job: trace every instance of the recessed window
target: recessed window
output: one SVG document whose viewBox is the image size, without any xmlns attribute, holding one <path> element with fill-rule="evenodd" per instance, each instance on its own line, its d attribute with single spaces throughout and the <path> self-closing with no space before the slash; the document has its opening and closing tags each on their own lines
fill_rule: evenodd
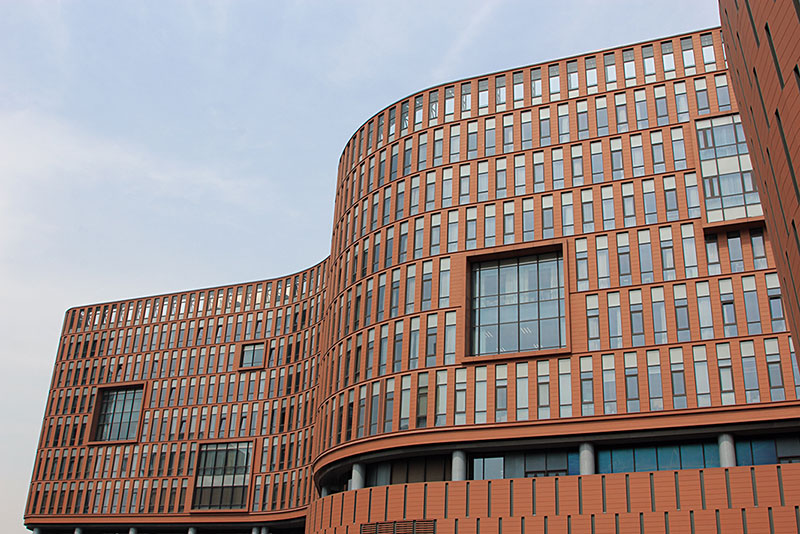
<svg viewBox="0 0 800 534">
<path fill-rule="evenodd" d="M 250 460 L 252 444 L 247 442 L 244 443 L 217 443 L 201 445 L 198 458 L 196 484 L 194 492 L 193 509 L 238 509 L 247 507 L 248 485 L 250 470 Z"/>
<path fill-rule="evenodd" d="M 139 387 L 122 389 L 106 390 L 102 392 L 95 436 L 96 441 L 107 441 L 130 440 L 136 438 L 138 429 L 143 388 Z"/>
<path fill-rule="evenodd" d="M 255 367 L 263 365 L 264 359 L 264 343 L 259 343 L 255 344 L 244 345 L 242 349 L 241 363 L 240 367 Z"/>
<path fill-rule="evenodd" d="M 472 331 L 474 356 L 562 348 L 566 343 L 563 261 L 560 254 L 550 253 L 503 260 L 477 263 L 472 266 Z"/>
</svg>

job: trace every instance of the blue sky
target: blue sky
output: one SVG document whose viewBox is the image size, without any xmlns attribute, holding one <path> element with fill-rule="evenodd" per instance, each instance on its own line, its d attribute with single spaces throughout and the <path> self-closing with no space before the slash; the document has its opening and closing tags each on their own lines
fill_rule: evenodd
<svg viewBox="0 0 800 534">
<path fill-rule="evenodd" d="M 378 2 L 360 1 L 230 2 L 128 1 L 0 1 L 0 281 L 0 395 L 3 439 L 0 443 L 0 532 L 24 533 L 21 519 L 63 315 L 68 306 L 271 277 L 305 268 L 328 254 L 337 163 L 341 150 L 354 131 L 375 112 L 419 89 L 450 80 L 718 25 L 718 7 L 714 0 L 675 0 L 668 2 L 609 0 L 559 2 L 496 0 Z"/>
</svg>

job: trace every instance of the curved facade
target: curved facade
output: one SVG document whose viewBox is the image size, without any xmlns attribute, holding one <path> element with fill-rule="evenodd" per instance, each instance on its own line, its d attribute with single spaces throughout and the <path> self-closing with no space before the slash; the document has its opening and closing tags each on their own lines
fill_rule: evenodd
<svg viewBox="0 0 800 534">
<path fill-rule="evenodd" d="M 780 286 L 736 106 L 729 85 L 718 28 L 443 84 L 410 96 L 375 115 L 352 137 L 340 158 L 330 256 L 311 270 L 274 280 L 68 311 L 27 507 L 26 524 L 45 533 L 61 525 L 91 531 L 205 531 L 408 532 L 611 532 L 761 531 L 794 529 L 799 500 L 792 490 L 800 476 L 798 429 L 800 371 L 784 321 Z"/>
</svg>

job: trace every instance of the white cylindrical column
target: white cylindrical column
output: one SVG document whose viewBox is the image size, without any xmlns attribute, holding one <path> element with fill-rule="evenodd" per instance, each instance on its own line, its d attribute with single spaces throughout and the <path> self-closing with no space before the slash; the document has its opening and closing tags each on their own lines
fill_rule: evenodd
<svg viewBox="0 0 800 534">
<path fill-rule="evenodd" d="M 465 452 L 461 450 L 456 450 L 452 452 L 451 459 L 451 479 L 454 481 L 463 481 L 467 479 L 467 461 Z"/>
<path fill-rule="evenodd" d="M 129 534 L 138 534 L 138 531 L 136 527 L 130 527 L 129 530 Z"/>
<path fill-rule="evenodd" d="M 259 534 L 260 532 L 260 528 L 256 526 L 253 526 L 251 530 L 251 534 Z"/>
<path fill-rule="evenodd" d="M 356 490 L 364 488 L 365 480 L 365 467 L 363 463 L 354 463 L 352 467 L 351 482 L 351 489 Z"/>
<path fill-rule="evenodd" d="M 595 454 L 594 447 L 592 443 L 585 442 L 580 444 L 579 449 L 579 469 L 580 475 L 590 475 L 595 474 Z"/>
<path fill-rule="evenodd" d="M 733 436 L 727 433 L 723 433 L 718 436 L 720 467 L 732 467 L 736 466 L 735 446 Z"/>
<path fill-rule="evenodd" d="M 188 530 L 188 534 L 197 534 L 197 530 L 196 527 L 189 527 Z"/>
<path fill-rule="evenodd" d="M 83 531 L 81 527 L 75 527 L 74 532 L 74 534 L 83 534 Z"/>
<path fill-rule="evenodd" d="M 329 495 L 329 491 L 327 487 L 326 486 L 322 486 L 320 489 L 320 494 L 322 498 L 326 497 Z"/>
<path fill-rule="evenodd" d="M 269 534 L 269 530 L 268 527 L 261 527 L 260 532 L 260 534 Z"/>
<path fill-rule="evenodd" d="M 41 534 L 41 529 L 37 527 L 33 529 L 32 534 Z"/>
</svg>

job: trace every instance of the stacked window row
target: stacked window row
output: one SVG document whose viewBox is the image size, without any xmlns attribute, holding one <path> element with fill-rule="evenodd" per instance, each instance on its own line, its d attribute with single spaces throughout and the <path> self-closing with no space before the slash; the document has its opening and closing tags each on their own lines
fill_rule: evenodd
<svg viewBox="0 0 800 534">
<path fill-rule="evenodd" d="M 649 136 L 635 135 L 611 139 L 607 144 L 601 141 L 593 142 L 587 146 L 575 145 L 567 153 L 561 148 L 503 158 L 429 172 L 424 176 L 415 176 L 408 180 L 404 179 L 367 198 L 348 213 L 336 231 L 339 250 L 355 243 L 366 235 L 394 222 L 426 212 L 472 203 L 580 186 L 688 168 L 683 128 L 674 128 L 667 132 L 659 130 L 650 132 Z M 413 221 L 405 221 L 405 225 L 391 230 L 402 235 L 418 230 L 421 221 L 418 217 Z M 584 147 L 588 156 L 589 168 L 584 167 Z"/>
<path fill-rule="evenodd" d="M 322 448 L 377 434 L 418 428 L 629 413 L 800 399 L 800 372 L 791 339 L 785 336 L 780 338 L 760 338 L 718 343 L 549 359 L 537 361 L 424 371 L 384 379 L 352 388 L 333 397 L 321 407 L 322 434 L 319 439 Z"/>
<path fill-rule="evenodd" d="M 434 89 L 410 98 L 391 107 L 366 124 L 351 140 L 342 155 L 341 165 L 349 169 L 384 144 L 415 131 L 447 122 L 554 101 L 645 84 L 718 70 L 717 55 L 721 56 L 721 41 L 711 33 L 705 33 L 609 52 L 511 72 Z M 695 59 L 695 51 L 702 60 L 702 64 Z M 675 62 L 676 52 L 681 61 Z"/>
<path fill-rule="evenodd" d="M 165 322 L 187 318 L 227 314 L 278 306 L 300 301 L 324 289 L 325 262 L 304 272 L 281 280 L 211 290 L 194 293 L 157 297 L 135 301 L 92 306 L 73 310 L 66 315 L 64 333 L 104 329 L 158 322 Z M 273 296 L 273 283 L 276 291 Z"/>
<path fill-rule="evenodd" d="M 586 350 L 665 344 L 672 342 L 686 342 L 744 335 L 754 335 L 769 332 L 778 333 L 786 330 L 777 274 L 771 273 L 764 278 L 753 276 L 715 279 L 688 284 L 678 284 L 586 295 L 585 300 L 586 327 L 585 334 L 586 344 L 579 345 Z M 759 302 L 768 304 L 763 317 Z M 737 307 L 733 302 L 744 303 Z"/>
<path fill-rule="evenodd" d="M 636 90 L 629 95 L 622 93 L 615 95 L 609 106 L 606 96 L 595 97 L 591 111 L 586 101 L 578 101 L 573 108 L 567 103 L 558 105 L 552 114 L 550 108 L 541 108 L 535 113 L 527 111 L 449 126 L 448 132 L 440 128 L 432 132 L 432 156 L 428 155 L 429 133 L 423 133 L 414 138 L 406 139 L 402 152 L 398 144 L 363 163 L 349 178 L 341 180 L 339 205 L 343 209 L 353 205 L 376 188 L 431 167 L 547 146 L 553 144 L 565 143 L 689 121 L 690 112 L 685 82 L 675 82 L 674 87 L 674 100 L 668 101 L 665 86 L 655 86 L 651 98 L 647 89 Z M 715 76 L 717 111 L 731 111 L 725 74 Z M 711 112 L 704 77 L 695 82 L 696 103 L 700 116 Z M 634 146 L 641 146 L 641 134 L 630 142 Z M 592 143 L 592 154 L 601 153 L 595 145 L 598 141 Z M 628 101 L 634 113 L 629 123 Z M 650 132 L 651 138 L 661 134 Z M 654 108 L 656 117 L 649 116 Z M 614 119 L 609 123 L 609 112 Z M 418 148 L 414 152 L 415 139 Z M 671 115 L 669 109 L 677 110 Z M 662 144 L 658 138 L 654 143 Z"/>
<path fill-rule="evenodd" d="M 698 265 L 698 246 L 695 239 L 694 225 L 688 223 L 630 232 L 620 232 L 610 239 L 608 235 L 599 235 L 594 238 L 579 238 L 575 240 L 576 290 L 583 291 L 596 288 L 601 289 L 612 287 L 698 277 L 700 273 Z M 699 263 L 705 265 L 707 275 L 741 272 L 752 269 L 765 269 L 769 267 L 762 229 L 756 228 L 749 231 L 749 242 L 744 244 L 740 232 L 727 232 L 727 247 L 720 250 L 716 233 L 705 235 L 705 263 L 702 259 Z M 770 285 L 770 289 L 780 289 Z M 725 260 L 724 269 L 721 257 Z"/>
</svg>

